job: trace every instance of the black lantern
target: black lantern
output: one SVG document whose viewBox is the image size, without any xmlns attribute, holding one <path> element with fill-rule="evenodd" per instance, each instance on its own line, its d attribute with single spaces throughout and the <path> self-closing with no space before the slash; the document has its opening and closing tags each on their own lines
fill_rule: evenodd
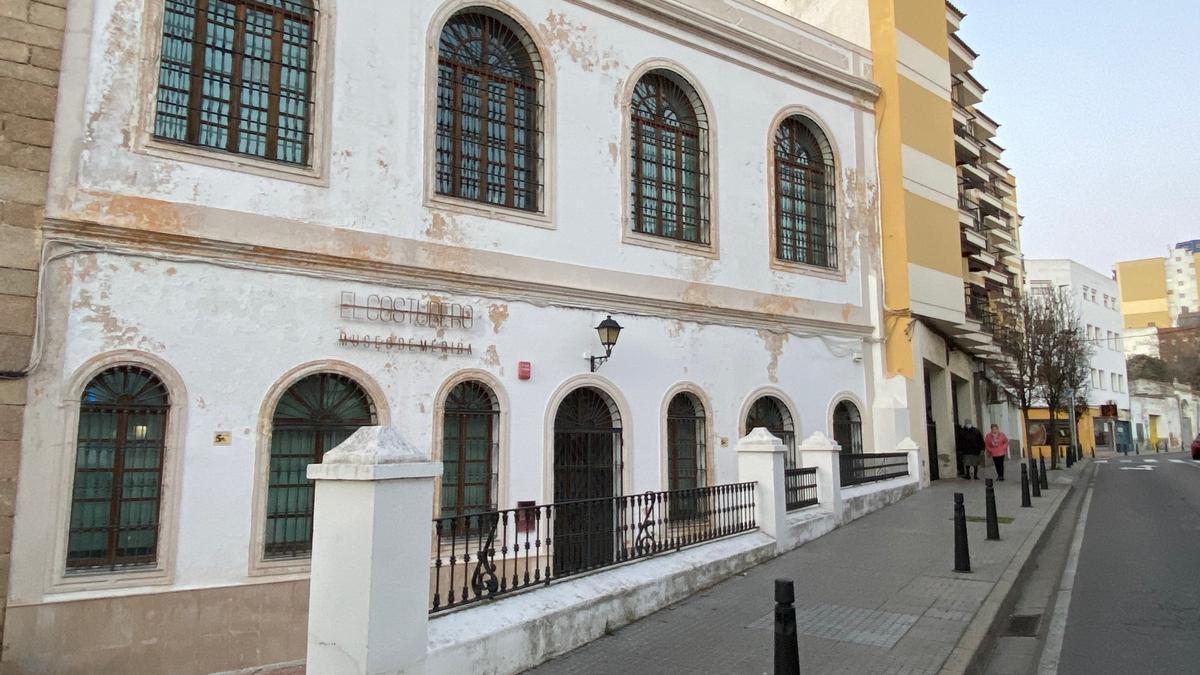
<svg viewBox="0 0 1200 675">
<path fill-rule="evenodd" d="M 595 327 L 601 343 L 605 350 L 605 355 L 602 357 L 590 356 L 591 372 L 595 372 L 600 365 L 607 361 L 611 354 L 611 352 L 617 341 L 622 328 L 609 314 L 607 318 L 602 321 Z"/>
</svg>

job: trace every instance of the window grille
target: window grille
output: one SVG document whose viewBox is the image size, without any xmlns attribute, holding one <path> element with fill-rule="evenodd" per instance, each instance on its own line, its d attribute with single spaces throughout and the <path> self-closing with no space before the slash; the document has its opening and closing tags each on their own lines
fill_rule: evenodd
<svg viewBox="0 0 1200 675">
<path fill-rule="evenodd" d="M 540 211 L 542 187 L 540 181 L 542 138 L 541 76 L 533 60 L 530 39 L 520 28 L 501 16 L 481 11 L 468 11 L 452 16 L 443 29 L 439 40 L 436 155 L 436 193 L 527 211 Z"/>
<path fill-rule="evenodd" d="M 311 152 L 316 9 L 313 3 L 301 0 L 165 0 L 165 6 L 154 134 L 158 138 L 296 165 L 309 165 Z"/>
<path fill-rule="evenodd" d="M 273 415 L 268 481 L 265 539 L 265 558 L 305 557 L 311 552 L 314 501 L 314 484 L 306 476 L 308 464 L 320 463 L 325 453 L 340 444 L 360 427 L 377 424 L 375 405 L 358 384 L 344 376 L 332 373 L 319 373 L 305 377 L 290 387 L 280 398 Z"/>
<path fill-rule="evenodd" d="M 795 430 L 792 416 L 786 405 L 779 399 L 773 396 L 762 396 L 755 400 L 747 414 L 744 426 L 746 434 L 757 428 L 764 428 L 775 437 L 780 438 L 787 451 L 785 462 L 787 469 L 795 468 L 799 466 L 795 445 Z"/>
<path fill-rule="evenodd" d="M 838 263 L 836 216 L 836 170 L 821 141 L 806 120 L 798 115 L 784 120 L 776 130 L 774 146 L 775 160 L 775 177 L 776 256 L 779 260 L 836 269 Z"/>
<path fill-rule="evenodd" d="M 684 391 L 675 395 L 668 405 L 667 420 L 668 466 L 668 490 L 681 490 L 702 487 L 706 484 L 705 449 L 705 412 L 703 406 L 695 396 Z"/>
<path fill-rule="evenodd" d="M 632 165 L 631 187 L 632 221 L 634 231 L 693 243 L 706 244 L 710 242 L 709 224 L 708 129 L 701 109 L 688 88 L 672 75 L 662 71 L 652 71 L 642 77 L 635 86 L 631 103 Z"/>
<path fill-rule="evenodd" d="M 835 408 L 833 416 L 834 439 L 841 447 L 843 453 L 864 453 L 861 416 L 856 405 L 849 401 L 840 401 Z"/>
<path fill-rule="evenodd" d="M 156 562 L 166 426 L 170 407 L 167 391 L 159 379 L 147 370 L 134 366 L 120 366 L 103 371 L 89 382 L 82 395 L 77 439 L 66 564 L 68 569 L 114 569 L 125 566 L 149 565 Z"/>
<path fill-rule="evenodd" d="M 492 511 L 497 508 L 495 497 L 496 465 L 498 442 L 498 425 L 500 410 L 496 397 L 486 385 L 474 380 L 457 384 L 448 394 L 444 408 L 442 457 L 443 471 L 441 486 L 441 517 L 463 516 Z"/>
</svg>

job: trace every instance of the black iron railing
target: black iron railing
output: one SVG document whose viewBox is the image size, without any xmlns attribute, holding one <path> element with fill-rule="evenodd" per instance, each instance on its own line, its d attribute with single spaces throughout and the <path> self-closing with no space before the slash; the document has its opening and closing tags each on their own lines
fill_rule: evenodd
<svg viewBox="0 0 1200 675">
<path fill-rule="evenodd" d="M 583 573 L 755 529 L 754 482 L 555 503 L 435 519 L 433 523 L 433 558 L 430 582 L 430 613 L 441 611 Z"/>
<path fill-rule="evenodd" d="M 840 485 L 845 487 L 894 478 L 908 476 L 908 458 L 907 453 L 876 453 L 862 454 L 839 454 Z"/>
<path fill-rule="evenodd" d="M 785 470 L 785 498 L 787 512 L 818 504 L 816 467 L 804 467 Z"/>
</svg>

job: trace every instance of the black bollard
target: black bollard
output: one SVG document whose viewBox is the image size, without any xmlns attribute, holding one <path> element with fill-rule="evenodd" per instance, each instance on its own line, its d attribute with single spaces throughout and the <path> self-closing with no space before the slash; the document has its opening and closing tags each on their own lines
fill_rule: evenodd
<svg viewBox="0 0 1200 675">
<path fill-rule="evenodd" d="M 1094 445 L 1091 451 L 1091 456 L 1094 460 L 1095 458 L 1095 448 Z"/>
<path fill-rule="evenodd" d="M 963 493 L 954 493 L 954 536 L 955 572 L 971 572 L 970 563 L 966 521 Z"/>
<path fill-rule="evenodd" d="M 1029 478 L 1026 464 L 1020 464 L 1021 478 L 1021 507 L 1031 507 Z"/>
<path fill-rule="evenodd" d="M 1044 457 L 1040 457 L 1039 460 L 1040 465 L 1038 473 L 1039 475 L 1040 488 L 1044 490 L 1048 489 L 1048 477 L 1047 475 Z"/>
<path fill-rule="evenodd" d="M 775 579 L 774 637 L 774 675 L 800 675 L 798 641 L 794 603 L 794 590 L 793 581 L 789 579 Z"/>
<path fill-rule="evenodd" d="M 986 540 L 1000 540 L 996 504 L 993 483 L 992 479 L 985 479 L 985 486 L 986 526 Z"/>
<path fill-rule="evenodd" d="M 1038 465 L 1036 460 L 1030 457 L 1029 462 L 1029 471 L 1033 498 L 1034 497 L 1041 497 L 1040 480 L 1038 473 Z"/>
<path fill-rule="evenodd" d="M 1068 469 L 1073 465 L 1074 461 L 1074 450 L 1072 446 L 1068 446 L 1066 453 L 1066 460 L 1065 464 Z"/>
</svg>

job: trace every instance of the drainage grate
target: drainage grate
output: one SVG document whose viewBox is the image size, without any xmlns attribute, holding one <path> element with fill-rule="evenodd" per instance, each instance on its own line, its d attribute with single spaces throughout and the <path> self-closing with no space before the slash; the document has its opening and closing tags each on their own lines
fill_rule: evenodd
<svg viewBox="0 0 1200 675">
<path fill-rule="evenodd" d="M 1008 625 L 1004 633 L 1005 636 L 1029 637 L 1037 637 L 1040 621 L 1043 614 L 1033 614 L 1029 615 L 1014 615 L 1010 616 Z"/>
</svg>

